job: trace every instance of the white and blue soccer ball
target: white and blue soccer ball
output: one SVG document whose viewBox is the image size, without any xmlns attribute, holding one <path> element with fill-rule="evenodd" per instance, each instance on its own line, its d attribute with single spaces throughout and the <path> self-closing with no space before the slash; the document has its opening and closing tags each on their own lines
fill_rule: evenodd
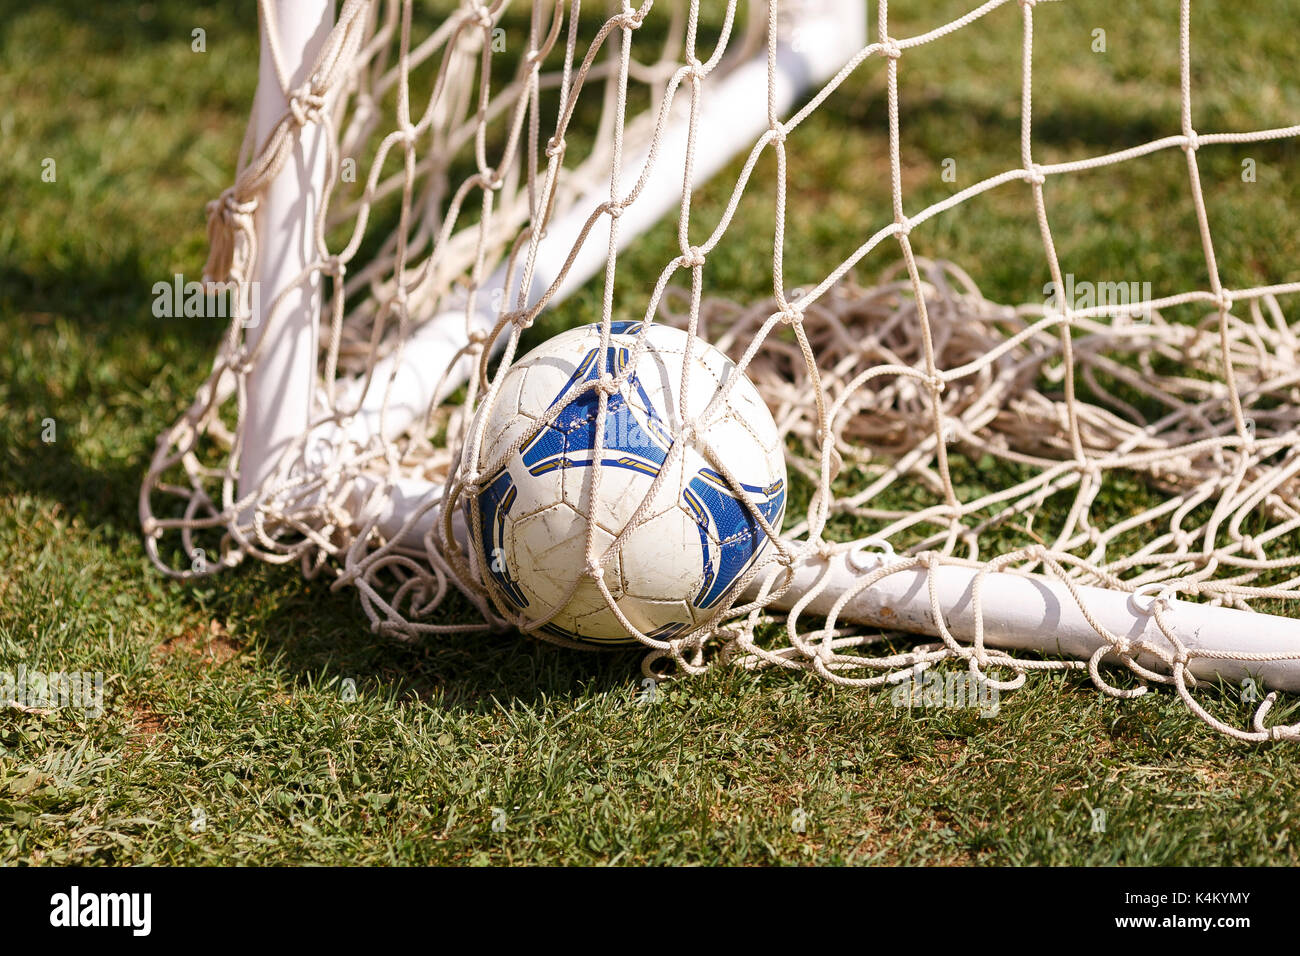
<svg viewBox="0 0 1300 956">
<path fill-rule="evenodd" d="M 735 596 L 736 585 L 768 545 L 767 533 L 703 450 L 706 440 L 775 530 L 781 527 L 787 491 L 782 442 L 773 418 L 755 387 L 723 353 L 698 338 L 694 339 L 685 414 L 697 434 L 672 462 L 669 453 L 682 421 L 680 394 L 688 337 L 685 331 L 657 324 L 614 322 L 608 348 L 602 354 L 598 324 L 565 331 L 517 360 L 504 376 L 497 397 L 478 412 L 487 417 L 478 456 L 480 492 L 465 502 L 478 564 L 498 606 L 529 622 L 549 617 L 547 633 L 586 643 L 619 645 L 635 639 L 610 608 L 586 564 L 586 538 L 593 523 L 597 555 L 604 553 L 643 505 L 659 472 L 669 469 L 638 524 L 601 566 L 601 576 L 622 614 L 644 635 L 664 641 L 693 631 Z M 646 335 L 645 347 L 606 409 L 600 485 L 593 501 L 592 484 L 599 390 L 594 387 L 573 395 L 580 383 L 597 382 L 603 372 L 616 377 L 628 367 L 639 336 Z M 738 377 L 724 401 L 703 417 L 723 383 Z M 551 424 L 541 427 L 546 415 L 566 400 Z"/>
</svg>

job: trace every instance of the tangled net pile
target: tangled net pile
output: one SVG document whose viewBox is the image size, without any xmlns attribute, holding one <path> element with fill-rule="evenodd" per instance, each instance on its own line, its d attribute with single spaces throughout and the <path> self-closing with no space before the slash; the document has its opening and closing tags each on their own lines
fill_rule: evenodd
<svg viewBox="0 0 1300 956">
<path fill-rule="evenodd" d="M 1192 129 L 1187 3 L 1182 14 L 1183 130 L 1126 151 L 1050 166 L 1034 162 L 1029 119 L 1034 0 L 997 0 L 920 37 L 890 39 L 887 3 L 879 2 L 877 34 L 788 119 L 773 112 L 757 141 L 737 145 L 746 159 L 720 221 L 699 223 L 689 182 L 678 205 L 677 252 L 655 281 L 635 283 L 619 274 L 616 243 L 603 250 L 603 320 L 635 318 L 681 325 L 719 346 L 757 383 L 787 440 L 789 470 L 811 493 L 744 584 L 763 585 L 757 599 L 731 607 L 698 633 L 649 645 L 648 669 L 667 657 L 688 673 L 719 660 L 813 670 L 836 684 L 886 686 L 945 659 L 958 659 L 999 689 L 1017 688 L 1032 669 L 1088 668 L 1099 690 L 1129 697 L 1165 681 L 1209 724 L 1242 740 L 1300 739 L 1300 726 L 1266 726 L 1271 694 L 1244 731 L 1211 715 L 1192 697 L 1191 656 L 1169 625 L 1177 599 L 1294 611 L 1300 584 L 1300 323 L 1288 322 L 1277 297 L 1300 291 L 1300 283 L 1239 290 L 1221 285 L 1195 161 L 1198 149 L 1300 135 L 1300 127 L 1212 135 Z M 610 174 L 633 149 L 654 149 L 674 122 L 691 124 L 714 82 L 757 58 L 766 62 L 769 91 L 803 9 L 829 0 L 758 4 L 745 17 L 730 0 L 705 31 L 697 2 L 626 4 L 596 16 L 573 0 L 471 3 L 449 11 L 422 37 L 411 0 L 347 0 L 306 83 L 292 88 L 279 69 L 287 106 L 271 137 L 246 140 L 235 184 L 210 206 L 207 281 L 229 283 L 239 304 L 211 373 L 190 409 L 161 439 L 140 500 L 149 555 L 178 578 L 215 573 L 249 556 L 333 575 L 336 587 L 355 587 L 375 631 L 409 638 L 512 624 L 534 632 L 539 622 L 509 618 L 494 604 L 458 534 L 455 515 L 481 479 L 461 456 L 476 410 L 517 352 L 520 336 L 557 298 L 578 250 L 540 285 L 532 269 L 549 224 L 602 183 L 609 198 L 581 214 L 606 226 L 643 198 L 638 182 Z M 908 237 L 916 227 L 993 188 L 1031 189 L 1044 244 L 1046 275 L 1063 287 L 1043 191 L 1049 178 L 1131 160 L 1161 150 L 1184 151 L 1210 278 L 1208 288 L 1123 306 L 994 305 L 958 266 L 918 258 Z M 1147 594 L 1165 642 L 1134 644 L 1112 634 L 1105 662 L 1129 669 L 1134 686 L 1115 687 L 1092 662 L 1027 658 L 952 637 L 887 656 L 870 653 L 879 632 L 830 619 L 809 629 L 770 627 L 796 561 L 886 545 L 891 570 L 952 564 L 1016 571 Z M 969 26 L 1002 5 L 1020 8 L 1025 35 L 1022 164 L 908 215 L 899 156 L 898 76 L 908 50 Z M 264 357 L 248 320 L 259 246 L 257 205 L 307 129 L 324 127 L 328 173 L 306 282 L 319 282 L 323 297 L 311 420 L 260 485 L 240 484 L 249 374 Z M 787 141 L 832 92 L 875 68 L 887 74 L 893 216 L 817 282 L 787 295 L 783 257 Z M 399 367 L 420 323 L 453 308 L 465 319 L 432 402 L 400 433 L 343 438 L 367 384 Z M 760 156 L 777 156 L 771 298 L 744 306 L 706 296 L 710 256 L 722 243 Z M 1097 512 L 1118 478 L 1142 477 L 1160 502 L 1119 518 Z M 408 482 L 431 491 L 394 535 L 379 520 Z M 884 242 L 898 244 L 899 266 L 860 286 L 856 264 Z M 513 277 L 503 300 L 484 304 L 477 293 L 499 262 Z M 480 619 L 457 624 L 438 612 L 454 588 L 467 598 Z M 1203 322 L 1168 322 L 1161 313 L 1193 303 L 1203 306 Z M 989 470 L 1016 477 L 989 491 L 962 476 Z M 262 3 L 263 27 L 275 35 L 274 5 Z M 1137 662 L 1139 651 L 1165 663 L 1160 673 Z"/>
</svg>

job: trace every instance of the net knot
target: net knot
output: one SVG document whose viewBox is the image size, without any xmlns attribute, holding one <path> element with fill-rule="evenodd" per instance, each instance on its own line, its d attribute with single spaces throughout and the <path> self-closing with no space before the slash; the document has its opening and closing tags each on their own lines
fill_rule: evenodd
<svg viewBox="0 0 1300 956">
<path fill-rule="evenodd" d="M 258 201 L 256 197 L 241 201 L 236 195 L 233 187 L 229 187 L 223 191 L 219 199 L 209 203 L 209 212 L 220 216 L 225 223 L 233 225 L 239 217 L 254 215 L 258 207 Z"/>
<path fill-rule="evenodd" d="M 784 124 L 775 121 L 770 128 L 771 136 L 771 142 L 778 144 L 783 144 L 786 140 L 788 132 Z"/>
<path fill-rule="evenodd" d="M 401 141 L 406 147 L 410 147 L 414 145 L 416 139 L 417 133 L 416 127 L 410 124 L 407 124 L 400 128 L 400 137 Z"/>
<path fill-rule="evenodd" d="M 1033 184 L 1040 185 L 1045 184 L 1046 176 L 1042 171 L 1042 167 L 1036 163 L 1031 163 L 1026 167 L 1027 181 Z"/>
<path fill-rule="evenodd" d="M 603 579 L 605 571 L 603 567 L 597 563 L 592 563 L 587 566 L 586 573 L 589 577 L 596 581 Z"/>
<path fill-rule="evenodd" d="M 289 93 L 287 99 L 288 107 L 296 125 L 303 126 L 310 122 L 319 122 L 324 104 L 324 98 L 313 91 L 309 84 Z"/>
<path fill-rule="evenodd" d="M 545 155 L 549 158 L 562 157 L 566 149 L 566 140 L 557 136 L 553 136 L 548 139 L 545 150 Z"/>
<path fill-rule="evenodd" d="M 602 373 L 597 384 L 598 389 L 608 395 L 612 396 L 618 393 L 619 389 L 619 385 L 612 376 L 607 373 Z"/>
<path fill-rule="evenodd" d="M 1194 152 L 1199 148 L 1199 137 L 1195 130 L 1191 130 L 1185 135 L 1183 147 L 1185 151 Z"/>
<path fill-rule="evenodd" d="M 1033 9 L 1036 5 L 1037 0 L 1019 0 L 1019 5 L 1023 8 Z"/>
<path fill-rule="evenodd" d="M 698 246 L 690 246 L 681 257 L 681 262 L 683 266 L 691 268 L 699 267 L 705 265 L 705 256 Z"/>
<path fill-rule="evenodd" d="M 1225 289 L 1221 289 L 1216 298 L 1216 303 L 1221 311 L 1226 313 L 1231 311 L 1234 305 L 1234 301 L 1229 290 Z"/>
<path fill-rule="evenodd" d="M 485 4 L 478 4 L 469 11 L 467 16 L 467 20 L 471 25 L 479 27 L 486 30 L 490 29 L 493 23 L 490 9 Z"/>
<path fill-rule="evenodd" d="M 706 74 L 703 67 L 703 63 L 696 57 L 692 55 L 686 61 L 687 73 L 687 77 L 693 80 L 700 80 L 705 78 Z"/>
<path fill-rule="evenodd" d="M 602 211 L 607 213 L 612 219 L 617 220 L 623 214 L 624 208 L 622 204 L 610 200 L 603 205 Z"/>
<path fill-rule="evenodd" d="M 321 266 L 321 270 L 341 280 L 346 274 L 347 267 L 340 255 L 336 254 L 330 256 L 322 261 Z"/>
<path fill-rule="evenodd" d="M 233 186 L 223 191 L 219 198 L 208 203 L 206 207 L 208 219 L 209 257 L 204 269 L 204 281 L 243 281 L 251 267 L 250 261 L 252 244 L 249 239 L 254 230 L 253 215 L 259 205 L 256 196 L 244 201 L 238 199 Z"/>
<path fill-rule="evenodd" d="M 913 225 L 910 219 L 903 215 L 896 223 L 898 236 L 905 237 L 910 235 Z"/>
<path fill-rule="evenodd" d="M 612 22 L 617 26 L 624 29 L 634 30 L 638 28 L 642 25 L 645 14 L 645 10 L 633 10 L 625 7 L 624 11 L 619 15 L 613 18 Z"/>
<path fill-rule="evenodd" d="M 882 54 L 892 60 L 898 60 L 902 55 L 902 50 L 896 40 L 891 37 L 887 37 L 882 41 L 881 48 Z"/>
<path fill-rule="evenodd" d="M 1178 529 L 1173 534 L 1173 544 L 1180 552 L 1188 550 L 1195 541 L 1195 536 L 1183 529 Z"/>
<path fill-rule="evenodd" d="M 788 306 L 785 310 L 781 312 L 781 321 L 785 324 L 792 326 L 796 326 L 802 324 L 804 317 L 804 313 L 800 310 L 792 306 Z"/>
</svg>

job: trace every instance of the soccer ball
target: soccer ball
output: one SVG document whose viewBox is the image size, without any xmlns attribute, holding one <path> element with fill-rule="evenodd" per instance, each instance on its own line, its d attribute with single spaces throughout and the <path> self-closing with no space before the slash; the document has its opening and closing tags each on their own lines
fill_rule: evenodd
<svg viewBox="0 0 1300 956">
<path fill-rule="evenodd" d="M 597 561 L 640 511 L 641 519 L 601 564 L 599 573 L 625 619 L 646 636 L 663 641 L 693 631 L 734 595 L 735 585 L 765 549 L 768 536 L 739 495 L 703 452 L 706 441 L 773 528 L 779 531 L 785 503 L 786 477 L 781 439 L 770 412 L 753 385 L 723 353 L 696 337 L 693 344 L 685 414 L 695 431 L 678 454 L 670 453 L 682 426 L 681 386 L 688 336 L 684 331 L 654 323 L 614 322 L 606 354 L 601 355 L 599 324 L 562 332 L 515 362 L 505 375 L 494 401 L 484 404 L 477 415 L 487 416 L 478 456 L 479 493 L 466 499 L 466 516 L 479 565 L 498 606 L 532 622 L 549 617 L 543 630 L 574 641 L 605 645 L 636 641 L 611 609 L 587 565 L 586 541 L 592 524 Z M 599 485 L 593 500 L 594 452 L 601 372 L 618 380 L 626 370 L 640 336 L 645 347 L 607 404 Z M 704 416 L 722 384 L 738 376 L 726 398 Z"/>
</svg>

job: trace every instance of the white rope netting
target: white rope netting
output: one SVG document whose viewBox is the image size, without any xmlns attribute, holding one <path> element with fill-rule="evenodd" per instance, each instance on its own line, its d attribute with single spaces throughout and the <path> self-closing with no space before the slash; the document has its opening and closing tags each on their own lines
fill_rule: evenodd
<svg viewBox="0 0 1300 956">
<path fill-rule="evenodd" d="M 876 6 L 875 36 L 785 115 L 777 114 L 778 73 L 803 10 L 826 0 L 701 6 L 698 1 L 602 7 L 559 0 L 471 3 L 433 15 L 407 0 L 347 0 L 306 82 L 294 87 L 276 55 L 286 109 L 269 137 L 247 136 L 235 183 L 210 205 L 207 281 L 230 283 L 239 306 L 197 401 L 162 438 L 140 498 L 148 551 L 156 565 L 182 579 L 217 572 L 249 556 L 333 575 L 337 587 L 354 587 L 375 631 L 410 638 L 509 625 L 555 640 L 497 605 L 457 536 L 454 519 L 482 479 L 462 454 L 474 419 L 535 321 L 559 300 L 582 247 L 600 241 L 599 302 L 585 321 L 632 319 L 677 325 L 717 345 L 758 385 L 785 439 L 793 489 L 784 530 L 743 585 L 766 581 L 760 599 L 721 610 L 704 629 L 666 642 L 643 635 L 649 669 L 668 658 L 688 674 L 717 661 L 810 670 L 839 685 L 888 686 L 942 660 L 959 660 L 997 689 L 1015 689 L 1035 670 L 1086 668 L 1099 690 L 1123 698 L 1167 682 L 1205 722 L 1244 741 L 1300 737 L 1300 725 L 1266 727 L 1270 694 L 1245 730 L 1211 715 L 1194 696 L 1188 662 L 1199 654 L 1250 662 L 1240 649 L 1188 650 L 1166 621 L 1179 602 L 1208 603 L 1294 616 L 1300 591 L 1300 329 L 1278 302 L 1300 284 L 1228 289 L 1221 280 L 1196 157 L 1202 149 L 1300 136 L 1300 127 L 1210 133 L 1193 128 L 1189 3 L 1179 22 L 1182 130 L 1135 147 L 1074 162 L 1039 163 L 1032 138 L 1035 0 L 994 0 L 924 35 L 892 38 L 887 3 Z M 1128 163 L 1161 151 L 1182 152 L 1209 282 L 1174 295 L 1080 308 L 1065 300 L 1014 307 L 989 302 L 962 268 L 916 255 L 910 234 L 991 190 L 1029 190 L 1043 244 L 1043 278 L 1065 287 L 1044 184 L 1079 172 Z M 1107 645 L 1086 663 L 1013 654 L 950 634 L 933 587 L 929 598 L 941 640 L 900 653 L 873 654 L 879 630 L 804 616 L 805 600 L 786 617 L 768 606 L 790 588 L 795 561 L 866 550 L 885 550 L 893 560 L 863 567 L 858 590 L 904 570 L 952 565 L 1043 574 L 1076 589 L 1090 585 L 1143 594 L 1165 640 L 1132 642 L 1095 624 Z M 1018 8 L 1023 26 L 1021 163 L 921 210 L 910 209 L 900 159 L 899 79 L 911 50 L 969 28 L 1000 7 Z M 259 485 L 240 483 L 249 420 L 248 378 L 265 358 L 266 339 L 249 325 L 260 245 L 258 205 L 308 129 L 321 131 L 327 151 L 323 201 L 310 227 L 313 259 L 299 282 L 319 284 L 322 296 L 310 420 Z M 862 244 L 808 283 L 814 264 L 798 259 L 798 290 L 787 284 L 785 229 L 791 146 L 809 116 L 873 70 L 885 74 L 892 210 L 863 210 Z M 767 128 L 738 149 L 722 215 L 703 221 L 692 176 L 679 166 L 675 251 L 649 278 L 622 269 L 617 222 L 640 201 L 645 181 L 622 173 L 625 157 L 665 143 L 675 125 L 690 131 L 685 162 L 693 165 L 697 119 L 715 83 L 752 62 L 766 63 Z M 711 264 L 768 154 L 775 156 L 770 297 L 743 306 L 708 294 Z M 379 394 L 409 356 L 420 324 L 451 309 L 464 316 L 431 400 L 400 434 L 352 433 L 360 394 Z M 550 276 L 537 265 L 548 229 L 596 188 L 608 198 L 580 212 L 587 226 Z M 438 490 L 404 517 L 404 535 L 386 534 L 382 520 L 409 481 Z M 862 285 L 859 262 L 892 243 L 900 261 Z M 500 268 L 510 292 L 485 305 L 479 295 Z M 1118 514 L 1112 502 L 1136 481 L 1146 490 Z M 275 5 L 262 3 L 262 22 L 275 47 Z M 1102 662 L 1128 669 L 1131 686 L 1116 686 Z M 262 292 L 269 324 L 281 318 Z"/>
</svg>

